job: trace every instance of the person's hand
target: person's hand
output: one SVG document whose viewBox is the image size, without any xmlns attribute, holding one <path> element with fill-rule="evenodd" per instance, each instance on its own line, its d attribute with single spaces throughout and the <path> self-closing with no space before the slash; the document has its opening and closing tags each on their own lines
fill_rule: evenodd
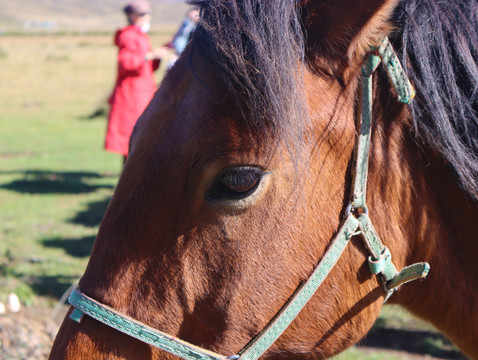
<svg viewBox="0 0 478 360">
<path fill-rule="evenodd" d="M 152 54 L 153 52 L 153 59 L 160 60 L 165 58 L 168 57 L 169 53 L 169 49 L 165 47 L 161 47 L 153 49 Z"/>
<path fill-rule="evenodd" d="M 160 60 L 168 56 L 169 52 L 169 49 L 165 47 L 162 47 L 154 49 L 146 54 L 145 59 L 146 60 Z"/>
</svg>

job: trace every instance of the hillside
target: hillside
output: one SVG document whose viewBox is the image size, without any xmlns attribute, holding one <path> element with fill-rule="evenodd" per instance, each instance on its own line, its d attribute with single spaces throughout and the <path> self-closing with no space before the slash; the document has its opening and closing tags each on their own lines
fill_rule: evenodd
<svg viewBox="0 0 478 360">
<path fill-rule="evenodd" d="M 29 32 L 76 31 L 80 32 L 93 31 L 106 31 L 113 30 L 123 25 L 125 20 L 121 10 L 127 1 L 123 0 L 44 0 L 3 0 L 0 10 L 0 32 L 22 31 Z M 152 8 L 153 30 L 159 30 L 173 27 L 179 23 L 187 8 L 183 0 L 151 0 Z"/>
</svg>

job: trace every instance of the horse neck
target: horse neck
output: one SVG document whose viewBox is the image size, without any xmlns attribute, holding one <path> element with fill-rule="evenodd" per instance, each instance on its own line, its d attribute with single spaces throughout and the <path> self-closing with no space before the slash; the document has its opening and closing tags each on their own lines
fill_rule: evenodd
<svg viewBox="0 0 478 360">
<path fill-rule="evenodd" d="M 476 309 L 478 302 L 478 239 L 478 204 L 459 187 L 452 169 L 440 156 L 430 148 L 420 147 L 410 133 L 410 114 L 405 106 L 391 104 L 387 94 L 380 102 L 384 111 L 375 119 L 369 178 L 369 203 L 372 216 L 385 242 L 390 248 L 398 268 L 417 262 L 428 261 L 432 267 L 426 280 L 404 285 L 390 300 L 403 306 L 419 317 L 431 322 L 472 358 L 478 358 L 478 345 L 475 341 L 478 337 L 478 313 Z"/>
<path fill-rule="evenodd" d="M 435 158 L 426 170 L 429 181 L 429 187 L 425 200 L 428 204 L 423 211 L 428 218 L 424 219 L 427 226 L 423 228 L 423 240 L 412 252 L 417 253 L 423 253 L 431 266 L 431 271 L 429 279 L 405 292 L 403 298 L 403 305 L 418 315 L 430 321 L 469 355 L 473 358 L 478 358 L 478 345 L 475 341 L 478 337 L 478 313 L 476 309 L 478 302 L 478 263 L 475 259 L 478 255 L 478 244 L 477 240 L 478 228 L 477 216 L 478 212 L 476 204 L 459 188 L 452 172 L 441 159 Z"/>
</svg>

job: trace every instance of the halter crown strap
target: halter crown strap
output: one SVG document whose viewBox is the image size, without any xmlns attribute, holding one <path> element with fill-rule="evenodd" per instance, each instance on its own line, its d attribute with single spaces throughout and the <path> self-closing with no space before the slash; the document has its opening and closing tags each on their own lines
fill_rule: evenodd
<svg viewBox="0 0 478 360">
<path fill-rule="evenodd" d="M 381 60 L 388 75 L 388 77 L 396 92 L 398 101 L 409 105 L 414 98 L 416 93 L 408 78 L 403 70 L 401 63 L 391 45 L 388 37 L 384 37 L 378 47 L 372 47 L 372 49 Z"/>
<path fill-rule="evenodd" d="M 373 74 L 381 62 L 384 66 L 390 81 L 400 102 L 409 104 L 415 96 L 415 92 L 402 68 L 400 62 L 389 41 L 386 36 L 377 48 L 373 48 L 371 53 L 367 58 L 362 68 L 360 113 L 358 138 L 356 142 L 351 200 L 348 211 L 359 210 L 363 212 L 358 218 L 360 233 L 366 247 L 371 255 L 368 259 L 371 272 L 381 277 L 387 296 L 385 302 L 400 285 L 413 280 L 426 277 L 430 268 L 428 263 L 420 262 L 404 268 L 399 273 L 392 261 L 392 256 L 388 248 L 384 246 L 370 220 L 366 203 L 366 193 L 368 173 L 368 164 L 372 126 Z"/>
<path fill-rule="evenodd" d="M 70 317 L 79 323 L 85 314 L 117 330 L 160 349 L 187 360 L 224 360 L 229 359 L 256 360 L 272 345 L 298 315 L 312 297 L 338 261 L 350 240 L 354 236 L 360 234 L 370 254 L 369 261 L 371 271 L 382 278 L 388 298 L 397 287 L 406 282 L 426 276 L 430 266 L 426 263 L 417 263 L 398 272 L 391 259 L 390 251 L 382 243 L 367 214 L 366 191 L 372 115 L 372 74 L 382 60 L 400 102 L 409 103 L 414 96 L 414 92 L 388 40 L 386 38 L 380 45 L 367 59 L 362 70 L 362 80 L 360 130 L 355 151 L 355 155 L 351 203 L 347 209 L 345 218 L 323 257 L 308 279 L 300 285 L 284 306 L 263 330 L 236 355 L 228 357 L 200 348 L 143 324 L 85 295 L 79 289 L 74 289 L 69 298 L 70 304 L 75 308 Z M 359 211 L 363 213 L 357 218 L 353 215 L 353 211 Z"/>
</svg>

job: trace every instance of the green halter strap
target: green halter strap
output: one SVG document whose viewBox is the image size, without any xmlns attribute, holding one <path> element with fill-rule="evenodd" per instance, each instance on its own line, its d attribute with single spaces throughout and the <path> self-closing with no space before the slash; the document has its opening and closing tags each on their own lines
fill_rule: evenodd
<svg viewBox="0 0 478 360">
<path fill-rule="evenodd" d="M 147 326 L 85 295 L 75 288 L 69 298 L 70 304 L 75 308 L 70 317 L 79 323 L 85 314 L 117 330 L 160 349 L 187 360 L 224 360 L 229 359 L 256 360 L 271 346 L 297 316 L 332 270 L 353 236 L 360 235 L 364 241 L 365 246 L 371 255 L 368 259 L 371 272 L 380 276 L 387 294 L 386 299 L 402 284 L 415 279 L 424 278 L 427 274 L 430 266 L 426 263 L 418 263 L 405 268 L 398 272 L 392 261 L 390 251 L 382 243 L 369 218 L 366 203 L 366 190 L 372 114 L 372 74 L 381 61 L 385 66 L 389 78 L 401 102 L 408 103 L 413 99 L 414 92 L 387 38 L 368 57 L 362 71 L 362 80 L 360 130 L 355 151 L 351 204 L 347 208 L 345 218 L 323 257 L 310 276 L 296 291 L 268 325 L 236 355 L 227 357 L 198 347 Z M 361 213 L 357 218 L 354 213 Z"/>
<path fill-rule="evenodd" d="M 372 94 L 373 74 L 378 66 L 382 62 L 400 102 L 408 104 L 414 99 L 415 92 L 404 72 L 402 67 L 388 39 L 384 38 L 379 47 L 373 49 L 372 53 L 368 56 L 362 69 L 359 135 L 356 144 L 353 175 L 353 184 L 350 204 L 346 213 L 357 210 L 363 213 L 358 217 L 360 234 L 368 251 L 372 254 L 368 259 L 371 272 L 380 276 L 384 284 L 384 288 L 387 292 L 386 301 L 401 284 L 420 278 L 424 278 L 428 273 L 430 267 L 428 263 L 417 263 L 398 271 L 393 263 L 390 251 L 381 241 L 368 215 L 368 209 L 366 203 L 366 193 L 368 169 L 368 161 L 370 149 L 370 141 L 372 130 Z"/>
</svg>

